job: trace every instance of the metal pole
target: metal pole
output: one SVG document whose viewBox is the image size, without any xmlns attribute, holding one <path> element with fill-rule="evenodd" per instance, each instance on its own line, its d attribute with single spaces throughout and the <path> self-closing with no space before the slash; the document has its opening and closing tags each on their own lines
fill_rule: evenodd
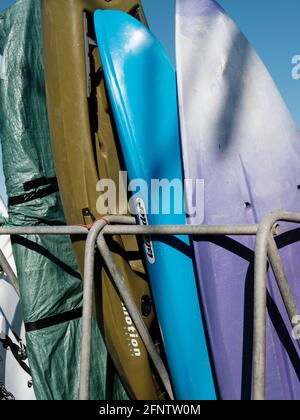
<svg viewBox="0 0 300 420">
<path fill-rule="evenodd" d="M 92 326 L 92 309 L 93 291 L 94 269 L 94 260 L 95 244 L 99 234 L 108 223 L 135 223 L 134 219 L 126 217 L 114 217 L 110 216 L 95 223 L 89 233 L 87 239 L 85 251 L 84 285 L 83 302 L 82 335 L 80 374 L 80 400 L 89 400 L 89 394 L 90 368 L 91 352 Z M 173 397 L 169 378 L 166 370 L 156 350 L 155 346 L 133 300 L 130 293 L 125 284 L 120 285 L 117 278 L 113 277 L 128 311 L 136 325 L 137 329 L 141 336 L 152 360 L 158 371 L 165 386 L 171 397 Z M 108 249 L 103 238 L 98 241 L 98 246 L 101 252 L 107 252 L 112 260 L 108 262 L 110 269 L 114 270 L 119 274 Z"/>
<path fill-rule="evenodd" d="M 131 294 L 126 285 L 124 278 L 120 273 L 114 261 L 106 242 L 102 232 L 100 234 L 97 240 L 98 248 L 105 263 L 112 277 L 128 311 L 142 339 L 152 361 L 160 377 L 171 400 L 174 400 L 174 397 L 169 376 L 167 371 L 159 355 L 142 317 L 137 308 L 134 300 L 131 295 Z"/>
<path fill-rule="evenodd" d="M 133 225 L 129 226 L 106 226 L 103 232 L 106 235 L 113 235 L 117 234 L 124 235 L 140 235 L 144 236 L 159 235 L 189 235 L 193 236 L 204 235 L 206 236 L 211 235 L 215 236 L 220 235 L 243 236 L 256 235 L 258 229 L 258 225 L 222 225 L 218 226 L 202 225 L 156 225 L 146 226 Z"/>
<path fill-rule="evenodd" d="M 87 227 L 79 226 L 49 226 L 27 227 L 21 227 L 18 226 L 14 227 L 0 227 L 0 235 L 87 235 L 88 231 Z"/>
<path fill-rule="evenodd" d="M 265 380 L 266 358 L 266 302 L 267 294 L 266 287 L 267 265 L 267 252 L 270 234 L 275 224 L 280 221 L 285 221 L 289 222 L 300 223 L 300 213 L 279 212 L 273 212 L 264 217 L 264 218 L 259 226 L 256 238 L 254 280 L 254 335 L 253 342 L 254 346 L 253 351 L 253 400 L 265 400 Z"/>
<path fill-rule="evenodd" d="M 0 249 L 0 264 L 3 270 L 6 274 L 9 281 L 14 288 L 18 296 L 20 296 L 20 292 L 18 280 L 8 261 L 5 256 L 3 252 Z"/>
<path fill-rule="evenodd" d="M 107 226 L 105 229 L 105 234 L 112 235 L 171 235 L 230 235 L 234 236 L 249 235 L 256 235 L 258 225 L 222 225 L 218 226 L 202 225 L 198 226 L 190 225 L 169 225 L 141 226 L 135 225 L 135 219 L 124 215 L 123 220 L 125 226 Z M 0 235 L 87 235 L 88 229 L 83 226 L 40 226 L 36 227 L 0 227 Z M 117 216 L 109 216 L 106 218 L 108 222 L 113 217 L 119 217 Z"/>
<path fill-rule="evenodd" d="M 268 257 L 274 273 L 281 295 L 291 322 L 293 328 L 293 320 L 295 316 L 300 315 L 300 312 L 297 307 L 297 304 L 291 291 L 282 261 L 274 238 L 270 235 L 268 246 Z M 300 348 L 300 338 L 297 340 Z"/>
<path fill-rule="evenodd" d="M 253 400 L 265 400 L 265 378 L 266 356 L 266 304 L 267 300 L 266 283 L 267 259 L 267 246 L 268 240 L 265 232 L 270 233 L 269 225 L 266 226 L 263 224 L 259 227 L 256 239 L 254 277 L 254 326 L 253 349 Z"/>
<path fill-rule="evenodd" d="M 97 222 L 96 222 L 88 235 L 85 248 L 84 278 L 83 287 L 83 303 L 82 326 L 81 356 L 80 363 L 80 381 L 79 400 L 89 400 L 90 369 L 92 330 L 92 304 L 94 280 L 94 265 L 95 243 L 99 233 L 107 223 L 106 221 L 102 220 Z"/>
</svg>

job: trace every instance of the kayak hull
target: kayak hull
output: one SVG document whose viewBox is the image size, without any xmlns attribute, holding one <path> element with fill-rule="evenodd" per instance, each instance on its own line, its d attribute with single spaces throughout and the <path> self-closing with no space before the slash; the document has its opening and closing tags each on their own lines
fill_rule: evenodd
<svg viewBox="0 0 300 420">
<path fill-rule="evenodd" d="M 162 48 L 148 30 L 136 20 L 121 12 L 97 11 L 95 15 L 95 28 L 106 81 L 129 179 L 132 185 L 141 179 L 149 189 L 154 180 L 177 181 L 182 184 L 181 158 L 178 125 L 175 73 Z M 215 399 L 216 397 L 200 309 L 190 246 L 188 237 L 173 237 L 169 241 L 147 238 L 144 243 L 146 260 L 157 313 L 160 325 L 175 394 L 178 399 Z M 169 210 L 159 203 L 159 195 L 152 190 L 150 199 L 147 191 L 137 188 L 131 199 L 131 207 L 138 213 L 137 220 L 143 224 L 185 224 L 185 216 L 182 197 L 175 199 L 175 206 L 182 205 L 179 214 L 171 206 Z M 157 212 L 152 208 L 157 206 Z"/>
<path fill-rule="evenodd" d="M 103 81 L 92 81 L 92 96 L 87 99 L 87 82 L 84 35 L 83 10 L 92 14 L 96 8 L 121 8 L 128 11 L 138 6 L 138 2 L 130 0 L 122 1 L 116 0 L 109 2 L 102 0 L 93 1 L 87 0 L 48 0 L 43 2 L 43 23 L 45 67 L 48 109 L 55 166 L 66 219 L 69 225 L 93 223 L 93 219 L 105 215 L 97 213 L 97 201 L 99 197 L 97 190 L 97 182 L 103 178 L 113 179 L 118 186 L 121 166 L 115 142 L 115 137 Z M 127 324 L 122 303 L 98 255 L 97 254 L 95 274 L 95 311 L 99 325 L 104 335 L 105 341 L 115 365 L 132 398 L 137 399 L 159 399 L 161 394 L 154 379 L 147 352 L 139 336 L 137 340 L 140 351 L 139 356 L 134 358 L 125 335 Z M 144 296 L 151 297 L 136 239 L 114 237 L 114 258 L 134 297 L 138 308 L 141 308 L 141 301 Z M 77 237 L 73 243 L 80 269 L 83 274 L 85 240 Z M 98 52 L 95 48 L 92 55 L 96 75 L 101 66 Z M 154 314 L 153 309 L 143 317 L 149 329 L 153 322 Z M 127 207 L 127 202 L 121 202 L 120 205 Z"/>
<path fill-rule="evenodd" d="M 205 187 L 204 211 L 191 214 L 189 220 L 190 224 L 247 224 L 260 222 L 267 213 L 274 210 L 300 211 L 298 181 L 300 174 L 300 135 L 274 83 L 263 64 L 244 36 L 214 0 L 177 0 L 176 30 L 178 81 L 180 116 L 185 178 L 202 179 Z M 255 238 L 226 237 L 228 238 L 194 239 L 196 261 L 211 343 L 221 395 L 225 399 L 251 399 L 253 337 L 253 273 Z M 266 394 L 268 399 L 300 399 L 299 365 L 299 350 L 291 335 L 291 326 L 275 280 L 269 267 L 268 274 L 268 297 Z M 300 292 L 296 273 L 300 270 L 299 258 L 300 244 L 283 238 L 296 236 L 284 232 L 294 229 L 294 225 L 281 224 L 282 235 L 277 240 L 292 290 L 299 305 Z M 189 195 L 186 202 L 191 202 L 193 197 Z"/>
</svg>

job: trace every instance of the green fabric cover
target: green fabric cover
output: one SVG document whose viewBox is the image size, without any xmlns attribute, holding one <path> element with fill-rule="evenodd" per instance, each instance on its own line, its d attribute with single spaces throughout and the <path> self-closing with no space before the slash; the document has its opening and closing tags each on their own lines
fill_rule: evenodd
<svg viewBox="0 0 300 420">
<path fill-rule="evenodd" d="M 0 134 L 7 191 L 10 198 L 24 194 L 23 183 L 43 177 L 55 177 L 55 172 L 51 149 L 45 94 L 41 29 L 41 9 L 40 0 L 19 0 L 16 4 L 0 15 L 0 53 L 2 57 L 0 64 Z M 83 292 L 82 284 L 73 252 L 71 240 L 69 236 L 45 236 L 32 235 L 12 238 L 20 286 L 22 303 L 25 322 L 33 322 L 81 307 Z M 81 331 L 81 318 L 72 321 L 28 333 L 26 337 L 29 362 L 32 373 L 34 389 L 37 399 L 77 399 L 79 392 L 80 351 Z M 127 399 L 126 393 L 109 361 L 105 346 L 98 328 L 94 322 L 93 329 L 93 349 L 91 387 L 91 399 Z M 43 198 L 9 207 L 9 226 L 19 226 L 61 225 L 65 223 L 59 193 L 53 193 Z"/>
</svg>

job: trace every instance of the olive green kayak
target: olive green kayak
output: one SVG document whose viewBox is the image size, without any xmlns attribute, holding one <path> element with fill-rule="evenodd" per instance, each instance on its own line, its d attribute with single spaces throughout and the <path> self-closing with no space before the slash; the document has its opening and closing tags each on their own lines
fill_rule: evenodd
<svg viewBox="0 0 300 420">
<path fill-rule="evenodd" d="M 97 213 L 96 204 L 99 194 L 96 189 L 97 182 L 101 179 L 112 179 L 119 186 L 119 172 L 123 168 L 116 145 L 116 135 L 105 88 L 98 49 L 89 45 L 87 55 L 87 31 L 89 18 L 95 9 L 120 9 L 143 19 L 142 7 L 137 0 L 59 0 L 43 0 L 43 27 L 45 71 L 48 110 L 53 152 L 57 176 L 67 224 L 90 224 L 97 218 L 106 215 Z M 123 304 L 98 256 L 96 260 L 95 277 L 95 313 L 108 349 L 119 374 L 131 397 L 135 399 L 153 400 L 163 398 L 163 394 L 159 388 L 146 350 L 130 319 Z M 149 330 L 155 320 L 149 288 L 136 237 L 114 237 L 110 246 L 116 263 L 133 295 Z M 74 238 L 73 244 L 81 272 L 83 274 L 85 241 L 81 238 Z M 118 208 L 128 207 L 126 199 L 117 203 Z"/>
</svg>

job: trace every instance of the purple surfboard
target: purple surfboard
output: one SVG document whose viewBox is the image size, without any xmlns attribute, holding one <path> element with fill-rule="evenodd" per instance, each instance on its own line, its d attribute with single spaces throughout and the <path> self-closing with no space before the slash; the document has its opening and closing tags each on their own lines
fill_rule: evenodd
<svg viewBox="0 0 300 420">
<path fill-rule="evenodd" d="M 202 209 L 189 217 L 190 224 L 247 224 L 259 222 L 265 214 L 273 210 L 300 211 L 300 136 L 297 128 L 269 73 L 245 37 L 220 6 L 214 0 L 177 0 L 176 23 L 177 63 L 182 145 L 185 175 L 187 179 L 203 179 L 205 188 L 204 217 Z M 211 346 L 222 399 L 251 399 L 251 386 L 253 343 L 253 263 L 255 238 L 228 237 L 226 238 L 194 239 L 194 245 L 201 292 L 204 303 Z M 292 337 L 292 329 L 273 275 L 269 269 L 268 275 L 266 397 L 270 399 L 300 399 L 300 362 L 298 344 Z M 297 225 L 281 224 L 281 233 L 277 241 L 291 287 L 300 307 L 300 232 Z M 187 198 L 187 205 L 193 202 L 191 193 Z"/>
</svg>

